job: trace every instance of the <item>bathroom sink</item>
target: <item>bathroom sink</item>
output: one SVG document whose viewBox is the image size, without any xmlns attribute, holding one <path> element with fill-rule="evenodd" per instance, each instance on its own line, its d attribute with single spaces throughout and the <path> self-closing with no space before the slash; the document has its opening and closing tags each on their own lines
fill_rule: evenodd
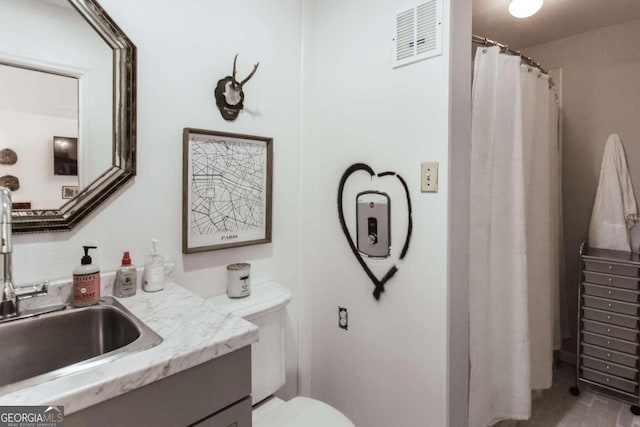
<svg viewBox="0 0 640 427">
<path fill-rule="evenodd" d="M 124 355 L 150 348 L 162 342 L 162 338 L 134 316 L 113 297 L 103 297 L 97 305 L 81 308 L 67 306 L 64 310 L 0 324 L 0 394 L 16 389 L 37 384 L 77 372 L 107 362 Z"/>
</svg>

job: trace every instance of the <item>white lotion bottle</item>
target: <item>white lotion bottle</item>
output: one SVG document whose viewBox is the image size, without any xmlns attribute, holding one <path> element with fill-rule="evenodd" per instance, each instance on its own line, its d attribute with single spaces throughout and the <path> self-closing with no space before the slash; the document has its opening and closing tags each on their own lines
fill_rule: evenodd
<svg viewBox="0 0 640 427">
<path fill-rule="evenodd" d="M 147 258 L 143 275 L 143 289 L 147 292 L 156 292 L 164 289 L 165 280 L 164 267 L 164 257 L 158 253 L 158 243 L 157 239 L 152 239 L 152 249 L 150 254 Z"/>
</svg>

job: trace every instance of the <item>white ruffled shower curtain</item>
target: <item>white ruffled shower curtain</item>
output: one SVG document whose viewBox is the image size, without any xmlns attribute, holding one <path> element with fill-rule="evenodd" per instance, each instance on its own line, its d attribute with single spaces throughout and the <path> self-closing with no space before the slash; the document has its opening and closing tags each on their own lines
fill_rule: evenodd
<svg viewBox="0 0 640 427">
<path fill-rule="evenodd" d="M 558 338 L 559 320 L 560 201 L 561 197 L 558 136 L 558 109 L 554 93 L 550 90 L 548 77 L 537 70 L 521 64 L 519 57 L 502 54 L 498 47 L 480 47 L 476 55 L 473 89 L 471 176 L 470 303 L 470 387 L 469 418 L 471 427 L 486 427 L 501 419 L 528 419 L 531 413 L 531 391 L 551 387 L 554 337 Z"/>
</svg>

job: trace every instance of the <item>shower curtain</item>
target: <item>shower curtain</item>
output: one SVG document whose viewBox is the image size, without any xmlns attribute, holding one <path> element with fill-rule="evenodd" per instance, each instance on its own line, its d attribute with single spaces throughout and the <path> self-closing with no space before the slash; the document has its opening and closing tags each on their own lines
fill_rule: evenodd
<svg viewBox="0 0 640 427">
<path fill-rule="evenodd" d="M 471 427 L 484 427 L 502 419 L 528 419 L 531 413 L 531 391 L 551 387 L 554 338 L 557 333 L 559 278 L 560 187 L 558 133 L 558 109 L 546 75 L 521 63 L 519 57 L 502 54 L 498 47 L 480 47 L 475 57 L 472 110 L 470 277 L 470 375 L 469 418 Z"/>
</svg>

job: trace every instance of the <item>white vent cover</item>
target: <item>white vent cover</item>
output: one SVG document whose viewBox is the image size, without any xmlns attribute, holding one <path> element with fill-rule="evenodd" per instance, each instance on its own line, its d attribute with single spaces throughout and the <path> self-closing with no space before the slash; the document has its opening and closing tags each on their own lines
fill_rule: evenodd
<svg viewBox="0 0 640 427">
<path fill-rule="evenodd" d="M 394 25 L 393 52 L 392 63 L 394 68 L 442 54 L 442 0 L 430 0 L 413 8 L 399 12 L 395 16 Z"/>
</svg>

